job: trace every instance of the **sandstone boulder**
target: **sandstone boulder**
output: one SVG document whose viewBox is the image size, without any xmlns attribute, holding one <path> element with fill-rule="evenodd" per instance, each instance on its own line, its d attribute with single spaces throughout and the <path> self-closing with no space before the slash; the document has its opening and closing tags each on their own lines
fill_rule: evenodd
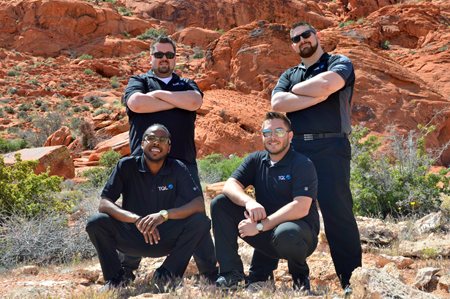
<svg viewBox="0 0 450 299">
<path fill-rule="evenodd" d="M 436 299 L 439 297 L 415 289 L 405 284 L 399 280 L 391 276 L 384 271 L 383 270 L 363 268 L 359 267 L 353 273 L 351 279 L 351 283 L 353 290 L 352 298 L 359 299 L 397 298 L 401 298 L 406 299 L 410 298 L 419 299 Z"/>
<path fill-rule="evenodd" d="M 66 126 L 62 126 L 59 130 L 56 131 L 48 137 L 44 145 L 45 146 L 51 146 L 62 145 L 69 146 L 73 139 L 72 136 L 70 129 Z"/>
<path fill-rule="evenodd" d="M 360 233 L 361 242 L 370 244 L 378 246 L 387 245 L 391 243 L 397 239 L 398 233 L 394 230 L 392 226 L 383 221 L 379 219 L 376 219 L 364 217 L 357 217 L 358 226 Z"/>
<path fill-rule="evenodd" d="M 435 238 L 431 236 L 424 240 L 412 241 L 402 240 L 399 245 L 398 251 L 400 255 L 408 257 L 426 257 L 435 258 L 440 256 L 445 257 L 450 257 L 450 235 L 447 235 L 441 238 Z"/>
<path fill-rule="evenodd" d="M 35 173 L 38 174 L 49 170 L 50 175 L 55 175 L 63 177 L 67 179 L 73 178 L 75 174 L 74 164 L 69 151 L 66 146 L 61 145 L 57 146 L 53 146 L 23 149 L 18 151 L 9 153 L 4 155 L 6 165 L 11 165 L 15 163 L 15 154 L 18 153 L 21 155 L 21 159 L 25 161 L 33 160 L 37 160 L 39 163 L 35 169 Z"/>
<path fill-rule="evenodd" d="M 193 47 L 191 48 L 197 47 L 205 49 L 209 43 L 220 37 L 221 33 L 217 31 L 211 30 L 195 27 L 190 27 L 174 33 L 171 37 L 179 43 Z"/>
<path fill-rule="evenodd" d="M 121 156 L 125 156 L 130 154 L 129 139 L 129 132 L 124 132 L 102 142 L 98 143 L 94 149 L 93 153 L 89 154 L 89 161 L 99 161 L 102 154 L 108 151 L 113 150 L 121 154 Z"/>
<path fill-rule="evenodd" d="M 419 271 L 418 271 L 415 279 L 414 286 L 422 290 L 426 290 L 430 291 L 437 283 L 439 279 L 438 278 L 435 274 L 441 270 L 442 269 L 430 267 L 426 267 L 426 268 L 419 269 Z"/>
</svg>

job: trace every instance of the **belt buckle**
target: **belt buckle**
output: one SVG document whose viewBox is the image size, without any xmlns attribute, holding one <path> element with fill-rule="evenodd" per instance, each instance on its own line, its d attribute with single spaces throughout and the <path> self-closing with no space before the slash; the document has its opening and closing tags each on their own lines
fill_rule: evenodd
<svg viewBox="0 0 450 299">
<path fill-rule="evenodd" d="M 304 134 L 303 137 L 304 137 L 304 141 L 310 141 L 314 140 L 313 135 L 314 134 Z"/>
</svg>

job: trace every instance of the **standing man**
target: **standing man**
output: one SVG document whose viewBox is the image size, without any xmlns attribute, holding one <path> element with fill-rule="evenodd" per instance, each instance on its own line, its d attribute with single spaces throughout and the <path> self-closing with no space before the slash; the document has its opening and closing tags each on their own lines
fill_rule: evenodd
<svg viewBox="0 0 450 299">
<path fill-rule="evenodd" d="M 204 204 L 201 191 L 194 182 L 186 167 L 178 160 L 167 158 L 171 145 L 170 133 L 164 125 L 156 124 L 151 126 L 145 131 L 141 145 L 144 154 L 124 158 L 119 161 L 102 192 L 99 207 L 99 213 L 89 218 L 86 229 L 97 251 L 105 281 L 105 290 L 125 286 L 130 282 L 121 264 L 117 251 L 136 257 L 156 257 L 167 256 L 162 265 L 155 272 L 152 282 L 160 290 L 167 284 L 173 283 L 175 279 L 182 277 L 193 253 L 199 243 L 210 230 L 210 221 L 204 213 Z M 122 206 L 120 207 L 114 203 L 122 195 Z"/>
<path fill-rule="evenodd" d="M 317 236 L 319 232 L 319 217 L 316 204 L 317 178 L 314 166 L 311 160 L 292 149 L 290 144 L 293 137 L 290 122 L 285 115 L 277 112 L 268 112 L 262 126 L 263 143 L 266 150 L 250 154 L 226 182 L 222 193 L 211 202 L 211 213 L 216 246 L 216 255 L 219 262 L 220 276 L 216 282 L 217 286 L 225 288 L 235 287 L 244 281 L 243 265 L 238 253 L 237 236 L 255 248 L 252 263 L 253 269 L 266 266 L 255 259 L 255 254 L 277 262 L 280 258 L 287 259 L 289 271 L 292 276 L 294 290 L 310 291 L 309 269 L 305 259 L 312 254 L 317 245 Z M 244 190 L 249 185 L 254 185 L 256 199 L 249 196 Z"/>
<path fill-rule="evenodd" d="M 362 257 L 359 233 L 352 210 L 353 202 L 349 184 L 350 180 L 350 169 L 351 149 L 348 137 L 351 131 L 351 101 L 355 79 L 353 66 L 350 60 L 342 55 L 332 55 L 324 52 L 321 46 L 315 29 L 307 23 L 302 22 L 293 25 L 290 33 L 293 50 L 301 56 L 301 64 L 284 71 L 272 93 L 271 105 L 274 110 L 285 112 L 292 123 L 294 135 L 293 142 L 294 149 L 310 158 L 313 162 L 316 168 L 318 176 L 318 199 L 324 222 L 325 230 L 336 272 L 344 289 L 346 294 L 351 293 L 350 278 L 354 269 L 360 266 Z"/>
<path fill-rule="evenodd" d="M 194 180 L 200 189 L 200 183 L 196 161 L 196 151 L 194 138 L 196 111 L 202 104 L 202 98 L 203 94 L 193 80 L 182 78 L 173 72 L 176 64 L 176 46 L 173 40 L 168 37 L 162 36 L 155 40 L 150 48 L 151 60 L 151 70 L 144 74 L 132 76 L 129 81 L 123 97 L 130 123 L 130 147 L 133 155 L 139 155 L 141 151 L 140 147 L 142 135 L 148 126 L 155 123 L 164 124 L 172 134 L 172 147 L 169 157 L 177 159 L 183 162 L 189 170 Z M 216 261 L 214 254 L 214 246 L 210 235 L 206 235 L 194 253 L 194 258 L 197 264 L 200 274 L 211 280 L 215 280 L 217 274 Z M 137 269 L 141 258 L 122 257 L 124 267 L 131 280 L 135 278 L 132 271 Z"/>
</svg>

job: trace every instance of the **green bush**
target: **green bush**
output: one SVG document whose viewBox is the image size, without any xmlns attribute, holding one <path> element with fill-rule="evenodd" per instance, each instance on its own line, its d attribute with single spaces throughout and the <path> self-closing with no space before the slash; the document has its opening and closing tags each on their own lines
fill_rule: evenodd
<svg viewBox="0 0 450 299">
<path fill-rule="evenodd" d="M 101 157 L 99 163 L 101 167 L 98 167 L 86 170 L 83 174 L 88 180 L 88 185 L 96 188 L 103 187 L 106 183 L 114 168 L 121 157 L 121 155 L 115 151 L 111 150 L 112 151 L 105 152 Z"/>
<path fill-rule="evenodd" d="M 373 136 L 364 139 L 369 132 L 367 128 L 355 127 L 351 137 L 353 155 L 351 177 L 351 187 L 354 197 L 354 209 L 357 214 L 368 216 L 380 216 L 384 218 L 389 215 L 396 217 L 412 215 L 423 215 L 438 210 L 441 203 L 441 193 L 450 194 L 449 178 L 445 176 L 450 170 L 444 170 L 437 174 L 429 173 L 429 169 L 434 161 L 430 154 L 426 152 L 424 145 L 424 137 L 434 129 L 427 127 L 420 127 L 418 132 L 411 131 L 405 138 L 393 132 L 389 138 L 390 154 L 380 155 L 377 151 L 380 145 L 377 137 Z"/>
<path fill-rule="evenodd" d="M 120 87 L 120 84 L 117 77 L 115 76 L 113 76 L 110 81 L 111 81 L 111 85 L 113 88 L 117 88 Z"/>
<path fill-rule="evenodd" d="M 69 211 L 73 203 L 69 201 L 59 201 L 55 193 L 61 191 L 60 185 L 63 179 L 57 176 L 51 176 L 47 173 L 35 174 L 33 171 L 38 162 L 34 161 L 22 161 L 18 153 L 15 157 L 17 162 L 11 166 L 6 165 L 3 157 L 0 157 L 0 215 L 21 215 L 25 217 L 32 217 L 43 213 L 52 212 Z"/>
<path fill-rule="evenodd" d="M 213 183 L 226 180 L 230 177 L 233 172 L 242 162 L 244 158 L 233 155 L 227 158 L 220 154 L 214 153 L 203 158 L 198 161 L 199 171 L 200 180 L 205 183 Z"/>
<path fill-rule="evenodd" d="M 84 101 L 89 103 L 96 109 L 104 105 L 105 103 L 106 102 L 99 97 L 97 96 L 88 96 L 84 98 Z"/>
<path fill-rule="evenodd" d="M 27 142 L 25 140 L 21 139 L 17 139 L 7 140 L 0 137 L 0 153 L 6 153 L 16 151 L 24 148 L 27 146 Z"/>
<path fill-rule="evenodd" d="M 93 58 L 93 56 L 88 54 L 84 54 L 80 56 L 77 58 L 80 60 L 92 60 Z"/>
<path fill-rule="evenodd" d="M 167 35 L 167 33 L 166 29 L 163 28 L 159 29 L 153 28 L 149 28 L 147 31 L 142 34 L 137 36 L 137 39 L 143 40 L 154 39 L 158 38 L 159 36 L 163 36 Z"/>
<path fill-rule="evenodd" d="M 86 69 L 82 72 L 85 72 L 83 73 L 90 76 L 94 74 L 94 71 L 91 69 Z"/>
</svg>

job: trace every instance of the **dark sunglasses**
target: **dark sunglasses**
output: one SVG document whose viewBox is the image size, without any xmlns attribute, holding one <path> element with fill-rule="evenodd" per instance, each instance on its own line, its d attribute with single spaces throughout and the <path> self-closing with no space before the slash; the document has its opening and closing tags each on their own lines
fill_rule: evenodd
<svg viewBox="0 0 450 299">
<path fill-rule="evenodd" d="M 164 57 L 164 56 L 168 59 L 173 59 L 175 57 L 175 53 L 173 52 L 156 52 L 152 54 L 155 58 L 160 59 Z"/>
<path fill-rule="evenodd" d="M 166 136 L 160 136 L 160 137 L 153 135 L 146 135 L 144 138 L 145 141 L 150 143 L 154 143 L 156 142 L 161 143 L 165 143 L 170 144 L 170 138 Z"/>
<path fill-rule="evenodd" d="M 315 31 L 311 29 L 309 29 L 300 34 L 290 38 L 293 43 L 297 43 L 302 39 L 300 38 L 306 39 L 310 37 Z"/>
<path fill-rule="evenodd" d="M 267 129 L 262 130 L 262 136 L 266 138 L 274 136 L 281 138 L 283 137 L 288 133 L 286 132 L 290 132 L 290 130 L 287 130 L 283 128 L 277 128 L 273 130 Z"/>
</svg>

